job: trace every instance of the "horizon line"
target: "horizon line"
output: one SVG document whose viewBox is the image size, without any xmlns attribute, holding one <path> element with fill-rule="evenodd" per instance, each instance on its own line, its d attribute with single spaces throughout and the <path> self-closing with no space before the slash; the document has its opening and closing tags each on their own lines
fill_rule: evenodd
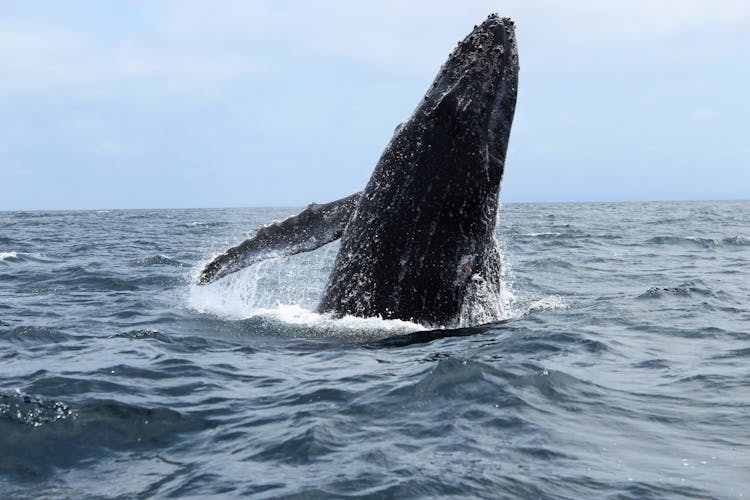
<svg viewBox="0 0 750 500">
<path fill-rule="evenodd" d="M 56 208 L 0 209 L 0 213 L 35 212 L 76 212 L 105 211 L 174 210 L 219 210 L 272 209 L 285 209 L 304 208 L 310 204 L 306 204 L 237 206 L 208 206 L 200 207 L 196 206 L 172 207 L 133 207 L 125 208 L 121 207 L 73 208 Z M 562 201 L 514 201 L 504 202 L 500 200 L 499 205 L 529 205 L 533 204 L 546 205 L 581 204 L 614 204 L 649 203 L 712 203 L 723 202 L 727 203 L 750 202 L 750 199 L 646 199 L 642 200 L 582 200 L 574 201 L 570 200 Z"/>
</svg>

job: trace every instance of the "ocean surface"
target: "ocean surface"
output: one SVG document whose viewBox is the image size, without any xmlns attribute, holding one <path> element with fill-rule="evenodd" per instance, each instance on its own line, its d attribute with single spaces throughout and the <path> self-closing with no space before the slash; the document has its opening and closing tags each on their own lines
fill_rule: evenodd
<svg viewBox="0 0 750 500">
<path fill-rule="evenodd" d="M 430 329 L 405 322 L 319 316 L 312 312 L 335 256 L 335 243 L 311 253 L 263 262 L 205 288 L 192 284 L 202 264 L 227 247 L 244 239 L 259 225 L 295 213 L 295 209 L 231 209 L 20 212 L 0 212 L 0 498 L 220 497 L 295 498 L 375 497 L 592 498 L 744 498 L 750 497 L 750 202 L 653 202 L 649 203 L 503 204 L 497 234 L 504 258 L 504 288 L 497 322 L 454 329 Z"/>
</svg>

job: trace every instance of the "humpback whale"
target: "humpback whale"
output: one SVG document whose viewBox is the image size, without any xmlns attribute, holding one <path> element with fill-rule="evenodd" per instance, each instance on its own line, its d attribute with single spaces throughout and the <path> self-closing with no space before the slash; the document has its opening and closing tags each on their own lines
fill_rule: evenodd
<svg viewBox="0 0 750 500">
<path fill-rule="evenodd" d="M 320 313 L 407 320 L 428 325 L 452 325 L 469 310 L 482 310 L 499 295 L 501 266 L 495 232 L 500 188 L 516 101 L 519 64 L 513 20 L 492 14 L 455 47 L 409 119 L 397 127 L 363 192 L 323 205 L 312 204 L 296 216 L 260 228 L 253 237 L 219 255 L 202 270 L 197 282 L 204 285 L 268 257 L 311 251 L 340 237 L 340 247 L 317 309 Z"/>
</svg>

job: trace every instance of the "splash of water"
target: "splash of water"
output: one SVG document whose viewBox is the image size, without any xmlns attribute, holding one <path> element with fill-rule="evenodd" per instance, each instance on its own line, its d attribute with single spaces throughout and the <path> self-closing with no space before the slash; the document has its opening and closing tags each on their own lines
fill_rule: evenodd
<svg viewBox="0 0 750 500">
<path fill-rule="evenodd" d="M 319 314 L 314 311 L 324 287 L 339 245 L 331 244 L 312 252 L 292 256 L 267 259 L 206 286 L 190 285 L 187 301 L 191 309 L 230 320 L 240 320 L 256 317 L 264 317 L 286 324 L 305 327 L 335 335 L 346 335 L 346 332 L 380 332 L 385 336 L 408 333 L 428 329 L 427 326 L 400 320 L 386 320 L 379 317 L 363 318 L 348 316 L 336 319 L 329 314 Z M 558 297 L 528 297 L 514 289 L 515 279 L 504 249 L 500 247 L 501 265 L 501 287 L 495 291 L 480 278 L 476 280 L 471 294 L 454 325 L 434 325 L 430 328 L 461 328 L 518 318 L 539 310 L 564 308 L 568 305 Z M 200 266 L 193 270 L 193 284 L 199 272 Z"/>
</svg>

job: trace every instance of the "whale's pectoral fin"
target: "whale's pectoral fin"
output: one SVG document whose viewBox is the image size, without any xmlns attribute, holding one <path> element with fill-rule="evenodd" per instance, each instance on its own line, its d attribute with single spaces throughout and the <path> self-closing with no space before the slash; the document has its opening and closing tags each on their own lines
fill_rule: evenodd
<svg viewBox="0 0 750 500">
<path fill-rule="evenodd" d="M 311 204 L 299 214 L 259 228 L 254 236 L 246 240 L 237 246 L 230 248 L 207 264 L 199 275 L 198 284 L 204 285 L 265 259 L 273 257 L 286 256 L 313 250 L 339 238 L 350 219 L 357 205 L 361 193 L 356 193 L 339 200 L 325 204 Z"/>
</svg>

